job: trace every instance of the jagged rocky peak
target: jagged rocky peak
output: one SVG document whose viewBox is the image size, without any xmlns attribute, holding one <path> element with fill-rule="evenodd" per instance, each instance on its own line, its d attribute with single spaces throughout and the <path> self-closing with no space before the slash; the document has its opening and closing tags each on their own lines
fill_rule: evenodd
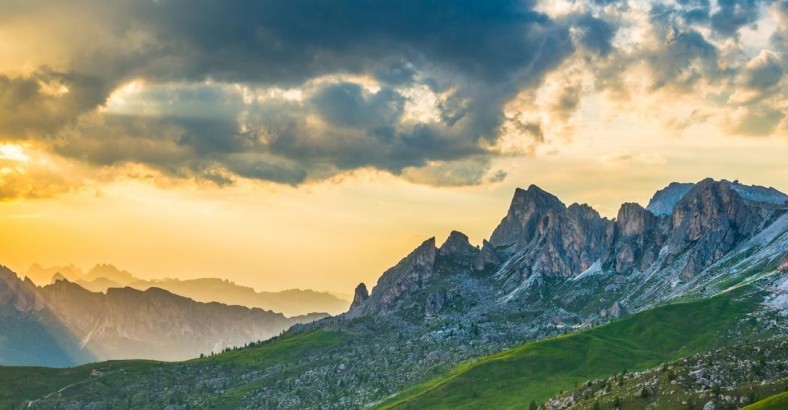
<svg viewBox="0 0 788 410">
<path fill-rule="evenodd" d="M 763 222 L 763 217 L 759 209 L 751 208 L 732 187 L 727 181 L 718 181 L 708 178 L 698 183 L 675 205 L 672 216 L 672 232 L 668 245 L 668 251 L 673 255 L 679 255 L 689 249 L 688 260 L 683 271 L 686 277 L 690 277 L 718 260 L 743 240 L 755 234 Z"/>
<path fill-rule="evenodd" d="M 616 231 L 619 236 L 624 237 L 629 237 L 642 235 L 650 227 L 656 222 L 656 218 L 654 214 L 636 203 L 623 203 L 619 210 L 615 221 Z"/>
<path fill-rule="evenodd" d="M 524 280 L 536 274 L 546 277 L 570 277 L 580 274 L 603 256 L 612 235 L 612 222 L 601 216 L 587 204 L 572 204 L 568 208 L 556 197 L 531 184 L 527 191 L 518 189 L 507 214 L 493 233 L 490 240 L 493 249 L 501 261 L 516 257 L 517 263 L 509 266 L 512 274 L 506 278 L 507 286 L 518 286 Z"/>
<path fill-rule="evenodd" d="M 543 190 L 535 185 L 530 185 L 527 190 L 517 188 L 507 214 L 491 235 L 490 242 L 495 247 L 508 246 L 517 243 L 527 243 L 536 236 L 543 224 L 543 218 L 547 215 L 561 213 L 567 208 L 557 197 Z"/>
<path fill-rule="evenodd" d="M 479 253 L 479 249 L 470 244 L 469 239 L 466 235 L 458 231 L 452 231 L 445 242 L 441 246 L 438 250 L 438 254 L 441 256 L 468 256 L 475 257 Z"/>
<path fill-rule="evenodd" d="M 19 312 L 27 312 L 35 310 L 39 310 L 43 307 L 36 295 L 36 285 L 27 277 L 24 281 L 17 276 L 15 272 L 0 264 L 0 311 L 4 305 L 9 305 Z"/>
<path fill-rule="evenodd" d="M 612 245 L 604 258 L 603 265 L 614 270 L 619 273 L 623 273 L 635 268 L 641 271 L 645 270 L 658 258 L 660 250 L 666 239 L 669 228 L 669 221 L 667 217 L 658 217 L 638 204 L 634 203 L 625 203 L 620 207 L 615 221 Z"/>
<path fill-rule="evenodd" d="M 383 273 L 367 299 L 356 307 L 348 312 L 348 317 L 354 317 L 373 314 L 387 314 L 397 310 L 403 295 L 409 294 L 423 288 L 433 276 L 435 262 L 438 250 L 435 245 L 435 238 L 433 237 L 424 242 L 394 266 Z"/>
<path fill-rule="evenodd" d="M 676 204 L 672 216 L 674 232 L 680 236 L 686 236 L 690 240 L 697 240 L 706 232 L 711 232 L 731 227 L 736 228 L 738 232 L 744 235 L 752 234 L 760 222 L 757 212 L 753 212 L 727 181 L 718 181 L 708 178 L 700 182 Z M 677 230 L 675 228 L 687 228 Z"/>
<path fill-rule="evenodd" d="M 351 304 L 350 308 L 351 310 L 357 306 L 361 304 L 369 298 L 369 294 L 366 286 L 364 283 L 360 283 L 355 289 L 354 294 L 354 298 Z"/>
</svg>

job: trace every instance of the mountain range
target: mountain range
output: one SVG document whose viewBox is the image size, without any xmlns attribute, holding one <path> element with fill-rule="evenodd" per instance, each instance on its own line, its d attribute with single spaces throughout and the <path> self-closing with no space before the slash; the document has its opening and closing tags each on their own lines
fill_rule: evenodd
<svg viewBox="0 0 788 410">
<path fill-rule="evenodd" d="M 239 285 L 226 279 L 212 278 L 203 278 L 183 280 L 170 278 L 149 280 L 143 280 L 126 271 L 109 264 L 98 264 L 85 273 L 75 265 L 50 267 L 46 268 L 34 263 L 24 275 L 39 285 L 47 285 L 59 279 L 66 279 L 90 291 L 106 293 L 108 289 L 128 287 L 144 291 L 155 287 L 202 302 L 218 302 L 230 305 L 237 305 L 274 311 L 289 316 L 303 315 L 318 312 L 338 315 L 348 309 L 350 302 L 333 294 L 311 290 L 292 289 L 276 292 L 259 292 L 250 287 Z"/>
<path fill-rule="evenodd" d="M 610 378 L 624 370 L 640 371 L 697 354 L 726 355 L 763 345 L 773 346 L 788 335 L 788 196 L 774 189 L 709 179 L 690 184 L 672 184 L 657 192 L 646 207 L 633 203 L 622 204 L 614 220 L 603 217 L 587 204 L 567 204 L 537 186 L 516 190 L 504 218 L 480 246 L 473 246 L 465 234 L 454 231 L 440 245 L 430 237 L 382 275 L 370 292 L 364 283 L 356 287 L 350 310 L 340 315 L 298 325 L 269 341 L 207 358 L 172 364 L 123 362 L 87 367 L 43 377 L 40 389 L 26 395 L 8 394 L 8 402 L 44 408 L 82 405 L 118 407 L 173 406 L 209 407 L 324 408 L 525 407 L 530 401 L 566 403 L 565 397 L 550 398 L 592 379 Z M 759 380 L 760 388 L 737 386 L 759 396 L 788 386 L 788 376 L 775 364 L 768 373 L 758 373 L 756 363 L 747 362 L 739 379 Z M 714 406 L 740 399 L 693 392 Z M 646 396 L 631 399 L 644 407 L 658 405 Z M 45 394 L 63 388 L 66 377 L 74 384 L 54 396 Z M 90 379 L 89 370 L 99 369 L 108 376 Z M 706 372 L 723 371 L 727 366 L 707 367 Z M 167 391 L 158 387 L 166 380 Z"/>
<path fill-rule="evenodd" d="M 38 287 L 28 279 L 22 280 L 5 267 L 0 267 L 0 319 L 4 325 L 0 339 L 0 364 L 11 365 L 70 366 L 96 360 L 142 358 L 160 360 L 183 360 L 270 338 L 281 333 L 296 323 L 302 323 L 326 317 L 325 312 L 288 318 L 279 313 L 252 308 L 215 303 L 201 303 L 154 287 L 143 291 L 131 288 L 109 288 L 106 293 L 89 291 L 65 279 L 60 279 L 49 285 Z"/>
</svg>

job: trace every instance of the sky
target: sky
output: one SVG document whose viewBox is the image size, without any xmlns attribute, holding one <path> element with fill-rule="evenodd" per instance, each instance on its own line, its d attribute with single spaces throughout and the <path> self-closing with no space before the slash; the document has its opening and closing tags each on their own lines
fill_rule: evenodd
<svg viewBox="0 0 788 410">
<path fill-rule="evenodd" d="M 672 181 L 693 182 L 710 176 L 788 190 L 788 0 L 565 1 L 359 0 L 77 0 L 73 1 L 3 0 L 0 4 L 0 262 L 23 274 L 30 264 L 53 265 L 111 263 L 142 278 L 222 277 L 263 290 L 306 288 L 348 293 L 361 281 L 373 286 L 381 273 L 430 236 L 442 242 L 451 230 L 463 231 L 476 245 L 489 236 L 507 209 L 515 188 L 536 184 L 568 203 L 586 203 L 612 219 L 623 201 L 645 204 L 654 192 Z"/>
</svg>

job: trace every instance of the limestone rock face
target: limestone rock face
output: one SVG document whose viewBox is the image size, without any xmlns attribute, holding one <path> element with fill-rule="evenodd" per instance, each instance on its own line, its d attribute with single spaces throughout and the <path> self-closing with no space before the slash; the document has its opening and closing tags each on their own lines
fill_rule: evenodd
<svg viewBox="0 0 788 410">
<path fill-rule="evenodd" d="M 491 235 L 490 242 L 495 248 L 516 246 L 521 247 L 539 237 L 552 222 L 556 215 L 565 211 L 566 207 L 557 197 L 548 193 L 535 185 L 531 185 L 527 190 L 517 188 L 507 214 Z"/>
<path fill-rule="evenodd" d="M 788 212 L 788 205 L 778 205 L 782 198 L 776 190 L 708 179 L 694 184 L 672 184 L 655 195 L 648 209 L 634 203 L 622 204 L 614 221 L 606 219 L 586 204 L 565 205 L 558 198 L 534 185 L 516 190 L 506 215 L 481 247 L 473 247 L 464 234 L 454 230 L 440 247 L 436 249 L 434 238 L 425 242 L 383 275 L 367 299 L 358 297 L 347 317 L 398 314 L 411 320 L 424 316 L 447 315 L 447 301 L 451 300 L 452 313 L 468 309 L 483 311 L 498 303 L 519 306 L 560 301 L 557 311 L 574 309 L 581 303 L 595 303 L 594 296 L 603 291 L 612 295 L 599 312 L 610 318 L 630 312 L 634 305 L 649 305 L 655 298 L 682 293 L 687 287 L 698 285 L 701 274 L 713 277 L 719 274 L 707 269 L 731 252 L 741 250 L 741 245 L 757 239 L 756 235 L 772 223 L 776 225 L 767 236 L 776 238 L 783 228 L 775 221 Z M 788 261 L 783 261 L 780 269 L 786 269 Z M 769 257 L 784 256 L 782 247 L 780 253 Z M 738 191 L 746 192 L 746 199 Z"/>
<path fill-rule="evenodd" d="M 493 233 L 490 241 L 496 250 L 501 249 L 504 258 L 513 257 L 520 261 L 517 265 L 517 271 L 521 281 L 537 273 L 545 277 L 570 277 L 586 270 L 597 260 L 603 256 L 612 234 L 612 222 L 602 217 L 588 205 L 573 204 L 567 207 L 555 197 L 532 185 L 527 191 L 517 190 L 507 215 Z"/>
<path fill-rule="evenodd" d="M 470 258 L 474 259 L 479 252 L 479 249 L 471 245 L 467 236 L 459 231 L 452 231 L 447 239 L 438 250 L 438 255 L 445 257 L 449 257 Z"/>
<path fill-rule="evenodd" d="M 369 298 L 369 294 L 366 286 L 364 283 L 360 283 L 356 288 L 354 294 L 354 298 L 350 307 L 352 309 L 360 305 Z"/>
<path fill-rule="evenodd" d="M 763 222 L 763 218 L 757 209 L 750 208 L 729 183 L 707 179 L 700 182 L 677 203 L 672 213 L 672 232 L 667 244 L 667 252 L 675 258 L 688 250 L 688 259 L 683 270 L 687 278 L 718 260 L 743 240 L 753 235 Z"/>
<path fill-rule="evenodd" d="M 350 311 L 351 316 L 356 316 L 376 314 L 386 314 L 396 311 L 402 301 L 401 297 L 414 293 L 425 286 L 433 276 L 435 262 L 438 251 L 435 245 L 435 237 L 425 241 L 397 264 L 383 273 L 375 287 L 367 299 L 356 308 Z"/>
<path fill-rule="evenodd" d="M 484 239 L 482 247 L 476 258 L 474 262 L 474 269 L 477 271 L 483 271 L 487 269 L 495 269 L 501 265 L 501 260 L 494 248 L 492 244 Z"/>
<path fill-rule="evenodd" d="M 618 273 L 624 273 L 634 268 L 642 272 L 657 260 L 660 250 L 667 238 L 669 227 L 669 218 L 660 218 L 636 203 L 625 203 L 620 208 L 614 224 L 613 242 L 604 259 L 604 266 L 609 267 Z"/>
</svg>

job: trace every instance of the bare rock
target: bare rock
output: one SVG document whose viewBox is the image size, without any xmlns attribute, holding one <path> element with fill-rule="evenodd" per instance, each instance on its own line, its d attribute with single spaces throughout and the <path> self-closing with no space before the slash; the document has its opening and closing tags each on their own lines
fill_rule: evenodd
<svg viewBox="0 0 788 410">
<path fill-rule="evenodd" d="M 360 283 L 355 289 L 354 298 L 350 307 L 351 310 L 360 305 L 364 302 L 369 298 L 369 294 L 366 286 L 364 283 Z"/>
</svg>

